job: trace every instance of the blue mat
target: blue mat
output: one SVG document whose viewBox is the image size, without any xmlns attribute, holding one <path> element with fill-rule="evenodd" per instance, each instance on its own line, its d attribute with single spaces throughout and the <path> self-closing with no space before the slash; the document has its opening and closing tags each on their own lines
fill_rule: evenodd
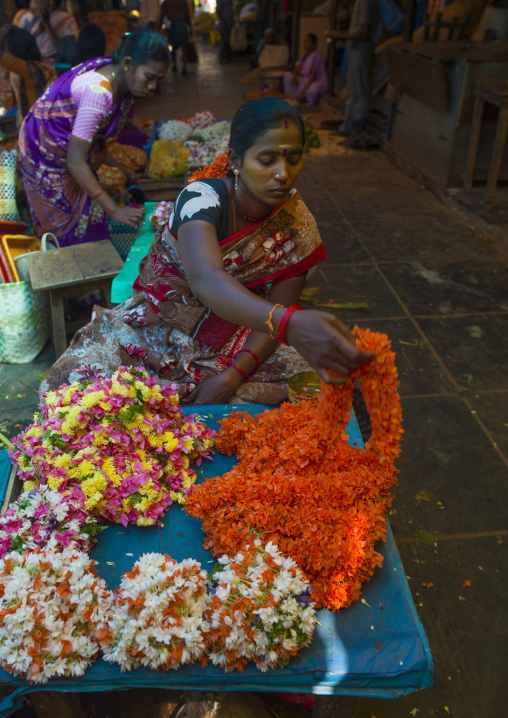
<svg viewBox="0 0 508 718">
<path fill-rule="evenodd" d="M 383 566 L 364 587 L 363 596 L 370 607 L 360 602 L 337 613 L 321 610 L 311 646 L 301 651 L 298 660 L 286 667 L 263 674 L 251 665 L 242 673 L 226 673 L 210 664 L 205 669 L 198 663 L 175 671 L 157 672 L 142 668 L 122 674 L 119 668 L 99 660 L 92 665 L 81 679 L 52 680 L 40 688 L 0 670 L 0 680 L 18 690 L 0 703 L 0 716 L 7 716 L 20 705 L 23 695 L 35 690 L 72 691 L 76 692 L 122 690 L 137 687 L 232 691 L 273 691 L 395 698 L 432 685 L 432 657 L 422 625 L 417 615 L 391 531 L 388 526 L 387 543 L 377 546 L 384 558 Z M 121 575 L 130 569 L 141 554 L 154 551 L 167 552 L 176 560 L 192 557 L 200 561 L 203 568 L 210 570 L 216 561 L 204 548 L 201 522 L 187 516 L 179 506 L 173 506 L 165 516 L 163 527 L 143 528 L 108 524 L 91 556 L 99 563 L 98 570 L 112 589 L 119 584 Z M 198 407 L 208 426 L 216 428 L 217 421 L 235 409 L 255 414 L 268 408 L 260 405 L 223 406 L 225 405 Z M 197 469 L 199 484 L 206 478 L 222 474 L 232 467 L 236 459 L 217 454 L 212 461 Z M 354 416 L 348 428 L 351 445 L 363 446 L 361 435 Z"/>
</svg>

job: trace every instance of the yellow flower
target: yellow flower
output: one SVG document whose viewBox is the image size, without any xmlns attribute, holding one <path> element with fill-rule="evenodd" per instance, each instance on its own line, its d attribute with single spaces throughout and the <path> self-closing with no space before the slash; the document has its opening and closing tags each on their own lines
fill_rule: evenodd
<svg viewBox="0 0 508 718">
<path fill-rule="evenodd" d="M 187 455 L 183 455 L 183 467 L 184 469 L 188 469 L 190 463 L 189 459 Z"/>
<path fill-rule="evenodd" d="M 104 502 L 101 503 L 102 498 L 102 494 L 98 492 L 88 498 L 85 503 L 85 508 L 89 510 L 101 505 L 103 505 Z"/>
<path fill-rule="evenodd" d="M 170 492 L 170 497 L 173 502 L 176 502 L 183 505 L 185 503 L 185 499 L 183 494 L 179 492 L 171 491 Z"/>
<path fill-rule="evenodd" d="M 80 404 L 82 409 L 89 410 L 98 404 L 100 405 L 101 399 L 104 399 L 105 395 L 103 390 L 92 392 L 82 397 Z"/>
<path fill-rule="evenodd" d="M 113 459 L 109 456 L 104 462 L 102 466 L 102 470 L 106 475 L 114 486 L 117 487 L 122 483 L 122 477 L 118 473 L 113 463 Z"/>
<path fill-rule="evenodd" d="M 155 524 L 156 520 L 151 518 L 143 517 L 139 517 L 137 521 L 137 525 L 142 526 L 150 526 Z"/>
<path fill-rule="evenodd" d="M 63 477 L 49 476 L 47 479 L 47 483 L 50 488 L 51 489 L 55 491 L 59 488 L 63 481 Z"/>
<path fill-rule="evenodd" d="M 33 425 L 26 433 L 27 438 L 28 437 L 39 437 L 41 436 L 43 432 L 42 427 L 41 427 L 37 425 Z"/>
<path fill-rule="evenodd" d="M 77 420 L 78 415 L 80 414 L 82 410 L 78 404 L 70 408 L 64 421 L 61 428 L 61 433 L 71 433 L 78 423 Z"/>
<path fill-rule="evenodd" d="M 54 464 L 56 468 L 60 468 L 63 467 L 67 468 L 70 467 L 71 463 L 71 457 L 67 454 L 62 454 L 57 456 L 54 460 Z"/>
<path fill-rule="evenodd" d="M 23 491 L 28 492 L 26 491 L 30 491 L 38 485 L 38 483 L 39 482 L 31 480 L 33 481 L 28 481 L 24 482 L 23 487 Z"/>
<path fill-rule="evenodd" d="M 46 396 L 45 401 L 48 406 L 56 404 L 57 400 L 57 395 L 55 391 L 48 391 Z"/>
<path fill-rule="evenodd" d="M 81 489 L 85 495 L 89 497 L 94 495 L 100 493 L 102 498 L 102 493 L 105 489 L 107 487 L 108 483 L 102 474 L 96 473 L 92 477 L 81 482 Z"/>
<path fill-rule="evenodd" d="M 90 474 L 94 473 L 95 469 L 94 465 L 86 458 L 83 458 L 80 464 L 72 467 L 69 471 L 69 475 L 74 478 L 82 478 Z"/>
</svg>

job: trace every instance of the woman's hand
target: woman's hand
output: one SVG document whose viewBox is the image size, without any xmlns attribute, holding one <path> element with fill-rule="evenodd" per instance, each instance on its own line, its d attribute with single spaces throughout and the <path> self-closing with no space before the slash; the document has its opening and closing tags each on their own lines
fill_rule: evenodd
<svg viewBox="0 0 508 718">
<path fill-rule="evenodd" d="M 298 83 L 298 76 L 296 72 L 296 71 L 292 73 L 290 83 L 291 81 L 291 85 L 296 86 Z"/>
<path fill-rule="evenodd" d="M 202 381 L 196 387 L 186 398 L 182 399 L 182 404 L 219 404 L 228 403 L 230 399 L 242 382 L 242 375 L 234 369 L 229 368 L 217 375 Z"/>
<path fill-rule="evenodd" d="M 345 377 L 364 362 L 373 358 L 375 354 L 356 349 L 354 339 L 345 325 L 334 316 L 328 313 L 314 310 L 295 311 L 287 325 L 285 332 L 286 341 L 298 351 L 309 363 L 325 383 L 332 384 L 339 384 L 343 382 Z M 334 376 L 331 371 L 335 372 L 341 376 Z"/>
<path fill-rule="evenodd" d="M 139 224 L 144 218 L 145 213 L 144 208 L 138 208 L 127 206 L 123 207 L 118 206 L 109 213 L 110 217 L 116 221 L 131 227 L 138 227 Z"/>
</svg>

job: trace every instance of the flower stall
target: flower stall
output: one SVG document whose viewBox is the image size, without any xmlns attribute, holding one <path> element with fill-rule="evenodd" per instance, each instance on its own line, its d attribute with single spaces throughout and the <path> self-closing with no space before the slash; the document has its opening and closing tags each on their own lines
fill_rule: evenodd
<svg viewBox="0 0 508 718">
<path fill-rule="evenodd" d="M 84 372 L 82 380 L 49 393 L 30 427 L 13 440 L 12 500 L 0 519 L 0 682 L 14 691 L 0 704 L 0 717 L 15 711 L 28 693 L 42 689 L 60 692 L 107 691 L 146 686 L 172 689 L 309 693 L 324 696 L 398 697 L 431 685 L 432 660 L 384 511 L 389 506 L 401 431 L 396 370 L 386 336 L 355 328 L 360 345 L 377 350 L 376 358 L 359 372 L 373 433 L 365 444 L 351 408 L 352 384 L 322 388 L 318 403 L 286 404 L 274 409 L 260 405 L 214 405 L 180 409 L 173 384 L 161 385 L 139 368 L 121 367 L 111 379 Z"/>
</svg>

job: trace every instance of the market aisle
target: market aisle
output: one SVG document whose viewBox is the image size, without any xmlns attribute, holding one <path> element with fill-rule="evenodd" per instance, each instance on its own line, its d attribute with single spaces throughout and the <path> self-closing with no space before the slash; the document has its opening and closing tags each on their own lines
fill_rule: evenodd
<svg viewBox="0 0 508 718">
<path fill-rule="evenodd" d="M 333 310 L 348 324 L 356 323 L 388 333 L 397 354 L 405 429 L 396 497 L 390 518 L 416 604 L 428 635 L 435 662 L 434 687 L 395 701 L 358 699 L 355 718 L 405 718 L 409 715 L 464 718 L 498 718 L 506 713 L 508 686 L 505 679 L 508 640 L 500 612 L 507 594 L 508 496 L 508 379 L 505 366 L 508 353 L 508 266 L 494 246 L 470 228 L 457 221 L 447 207 L 396 168 L 379 152 L 332 155 L 322 152 L 306 156 L 298 186 L 318 222 L 329 257 L 312 275 L 307 284 L 320 288 L 319 301 L 368 304 L 365 309 Z M 172 75 L 165 81 L 161 97 L 145 108 L 144 119 L 184 118 L 199 110 L 209 109 L 219 118 L 231 118 L 246 91 L 257 88 L 234 82 L 247 71 L 246 63 L 219 66 L 214 48 L 204 47 L 199 67 L 185 77 Z M 50 347 L 31 365 L 0 365 L 0 393 L 26 396 L 15 399 L 0 398 L 0 430 L 10 435 L 29 422 L 36 403 L 37 376 L 54 360 Z M 94 718 L 133 718 L 143 714 L 171 716 L 170 703 L 157 692 L 138 691 L 112 696 L 88 695 L 86 702 Z M 283 718 L 309 715 L 288 707 Z"/>
<path fill-rule="evenodd" d="M 135 119 L 139 121 L 159 121 L 171 119 L 186 119 L 198 111 L 209 110 L 218 119 L 232 119 L 235 112 L 242 103 L 244 94 L 252 90 L 258 89 L 258 85 L 244 84 L 237 82 L 248 72 L 248 62 L 240 61 L 225 65 L 218 64 L 218 49 L 203 42 L 198 43 L 199 63 L 188 65 L 188 75 L 182 76 L 180 72 L 174 73 L 170 69 L 160 87 L 160 95 L 151 99 L 141 101 L 135 105 Z"/>
</svg>

